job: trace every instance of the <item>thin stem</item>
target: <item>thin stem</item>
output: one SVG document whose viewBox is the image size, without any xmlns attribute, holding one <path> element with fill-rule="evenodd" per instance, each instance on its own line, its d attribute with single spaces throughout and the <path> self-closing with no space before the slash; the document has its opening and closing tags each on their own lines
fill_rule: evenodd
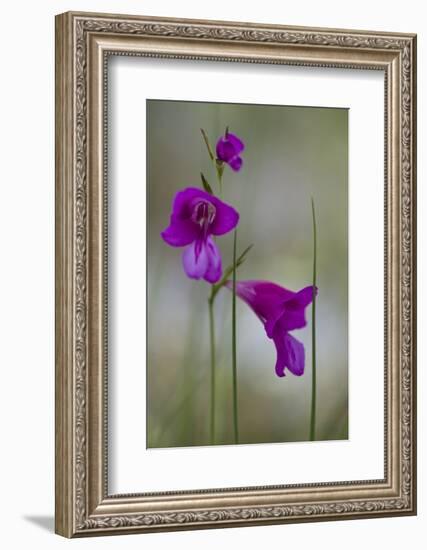
<svg viewBox="0 0 427 550">
<path fill-rule="evenodd" d="M 215 355 L 215 336 L 214 313 L 213 307 L 214 299 L 212 294 L 208 300 L 209 312 L 209 322 L 210 344 L 210 441 L 211 445 L 215 445 L 215 375 L 215 364 L 216 360 Z"/>
<path fill-rule="evenodd" d="M 207 150 L 210 158 L 213 162 L 215 159 L 214 154 L 212 149 L 207 135 L 203 128 L 200 128 Z"/>
<path fill-rule="evenodd" d="M 215 445 L 215 411 L 216 381 L 215 362 L 216 364 L 215 349 L 215 336 L 214 313 L 213 306 L 216 293 L 213 284 L 212 286 L 211 294 L 208 300 L 209 308 L 209 318 L 210 340 L 210 354 L 211 380 L 210 389 L 211 393 L 210 398 L 210 439 L 211 445 Z M 222 174 L 217 169 L 217 174 L 219 186 L 219 194 L 222 199 Z M 216 161 L 211 157 L 214 163 Z"/>
<path fill-rule="evenodd" d="M 237 357 L 236 334 L 236 252 L 237 230 L 234 231 L 233 256 L 233 275 L 232 284 L 233 282 L 232 291 L 232 360 L 233 382 L 233 403 L 234 437 L 235 444 L 239 443 L 238 424 L 238 405 L 237 382 Z"/>
<path fill-rule="evenodd" d="M 244 262 L 248 253 L 253 246 L 252 244 L 247 247 L 237 259 L 235 265 L 232 264 L 225 269 L 222 277 L 220 281 L 212 286 L 211 299 L 213 299 L 216 295 L 227 282 L 235 269 L 239 268 Z"/>
<path fill-rule="evenodd" d="M 216 171 L 219 188 L 219 195 L 222 199 L 222 183 L 223 171 L 224 167 L 222 163 L 218 164 L 212 148 L 210 144 L 209 139 L 205 131 L 201 128 L 201 132 L 210 158 Z M 202 174 L 202 180 L 205 188 L 204 176 Z M 228 130 L 226 128 L 226 133 Z"/>
<path fill-rule="evenodd" d="M 316 291 L 317 247 L 317 234 L 315 210 L 314 200 L 311 198 L 312 213 L 313 235 L 313 288 L 312 311 L 312 391 L 311 404 L 310 427 L 310 440 L 315 441 L 316 423 Z"/>
</svg>

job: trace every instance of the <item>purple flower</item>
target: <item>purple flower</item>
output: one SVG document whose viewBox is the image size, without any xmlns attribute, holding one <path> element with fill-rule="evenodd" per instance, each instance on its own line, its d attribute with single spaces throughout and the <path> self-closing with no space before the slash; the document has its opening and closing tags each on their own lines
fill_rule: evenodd
<svg viewBox="0 0 427 550">
<path fill-rule="evenodd" d="M 268 337 L 274 341 L 277 353 L 277 358 L 275 369 L 277 376 L 281 377 L 285 376 L 285 367 L 295 375 L 300 376 L 304 373 L 305 359 L 305 352 L 303 344 L 292 336 L 289 331 L 306 327 L 305 308 L 313 301 L 313 286 L 308 286 L 297 292 L 291 291 L 269 281 L 248 280 L 250 281 L 237 281 L 236 286 L 236 294 L 249 305 L 263 323 Z M 228 280 L 227 287 L 232 290 L 232 283 Z"/>
<path fill-rule="evenodd" d="M 222 162 L 226 163 L 235 171 L 239 171 L 242 165 L 242 159 L 239 155 L 244 149 L 244 143 L 235 135 L 227 131 L 226 131 L 225 135 L 220 137 L 216 145 L 216 149 L 217 159 Z"/>
<path fill-rule="evenodd" d="M 183 254 L 183 267 L 188 277 L 195 279 L 204 279 L 211 283 L 216 283 L 222 276 L 222 265 L 220 251 L 212 236 L 225 234 L 232 230 L 237 225 L 239 218 L 238 212 L 233 208 L 212 195 L 200 189 L 189 187 L 178 192 L 175 196 L 173 203 L 170 224 L 160 235 L 169 246 L 178 247 L 187 246 Z"/>
</svg>

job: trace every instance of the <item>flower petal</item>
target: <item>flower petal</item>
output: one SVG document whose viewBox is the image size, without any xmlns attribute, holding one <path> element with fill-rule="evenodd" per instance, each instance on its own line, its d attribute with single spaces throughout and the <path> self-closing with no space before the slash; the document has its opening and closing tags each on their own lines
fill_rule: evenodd
<svg viewBox="0 0 427 550">
<path fill-rule="evenodd" d="M 303 375 L 305 367 L 305 352 L 304 345 L 298 340 L 288 333 L 285 333 L 285 344 L 287 351 L 288 356 L 287 359 L 287 367 L 294 375 L 299 376 Z"/>
<path fill-rule="evenodd" d="M 284 303 L 295 295 L 295 293 L 272 282 L 259 280 L 249 280 L 245 281 L 238 281 L 236 284 L 236 294 L 251 307 L 264 324 L 269 320 L 276 320 L 282 314 Z M 233 287 L 229 280 L 226 284 L 229 289 Z M 269 337 L 273 337 L 270 333 Z"/>
<path fill-rule="evenodd" d="M 232 144 L 222 137 L 218 141 L 216 147 L 216 154 L 218 159 L 224 162 L 228 163 L 230 159 L 234 157 L 236 154 L 235 150 Z"/>
<path fill-rule="evenodd" d="M 199 231 L 198 227 L 190 220 L 171 219 L 170 225 L 165 230 L 160 233 L 164 241 L 171 246 L 178 247 L 187 245 L 194 241 L 198 237 Z"/>
<path fill-rule="evenodd" d="M 208 259 L 208 265 L 204 277 L 205 280 L 212 284 L 218 282 L 222 275 L 222 263 L 220 251 L 213 239 L 209 237 L 206 242 L 206 247 Z"/>
<path fill-rule="evenodd" d="M 266 333 L 269 338 L 273 338 L 273 334 L 277 323 L 284 315 L 283 306 L 284 305 L 278 304 L 272 311 L 269 317 L 265 321 L 265 325 L 264 325 Z M 281 326 L 282 330 L 288 330 L 286 329 Z"/>
<path fill-rule="evenodd" d="M 232 145 L 235 151 L 236 155 L 243 151 L 245 147 L 244 143 L 238 138 L 235 134 L 228 132 L 226 138 Z"/>
<path fill-rule="evenodd" d="M 195 226 L 194 232 L 198 233 L 199 227 L 191 219 L 194 209 L 195 204 L 199 201 L 205 201 L 212 204 L 215 208 L 215 216 L 208 229 L 209 233 L 216 235 L 222 235 L 235 228 L 239 220 L 239 214 L 235 209 L 218 198 L 206 192 L 201 189 L 189 187 L 177 193 L 174 198 L 171 217 L 171 225 L 177 223 L 185 221 Z"/>
<path fill-rule="evenodd" d="M 312 303 L 313 297 L 313 286 L 311 285 L 300 290 L 296 294 L 292 299 L 292 303 L 297 303 L 301 307 L 305 307 Z M 318 287 L 314 287 L 316 297 L 318 293 Z"/>
<path fill-rule="evenodd" d="M 184 270 L 188 277 L 195 279 L 203 278 L 208 268 L 208 255 L 206 245 L 203 241 L 197 240 L 192 243 L 184 250 L 182 258 Z"/>
<path fill-rule="evenodd" d="M 205 200 L 212 203 L 212 195 L 199 188 L 189 187 L 177 192 L 173 201 L 171 218 L 174 220 L 178 219 L 183 220 L 189 220 L 193 213 L 193 205 L 197 199 Z"/>
<path fill-rule="evenodd" d="M 215 218 L 209 228 L 209 232 L 215 235 L 222 235 L 229 232 L 236 227 L 239 221 L 239 214 L 234 208 L 222 201 L 216 197 L 210 196 L 211 203 L 215 206 L 216 210 Z"/>
<path fill-rule="evenodd" d="M 279 321 L 281 328 L 286 331 L 294 330 L 305 327 L 307 323 L 305 316 L 306 307 L 313 301 L 313 286 L 308 286 L 299 291 L 289 300 L 284 305 L 284 311 Z M 317 287 L 315 291 L 317 295 Z"/>
<path fill-rule="evenodd" d="M 281 377 L 285 376 L 285 368 L 288 368 L 295 376 L 300 376 L 304 373 L 305 363 L 305 352 L 303 344 L 288 333 L 276 328 L 273 339 L 276 346 L 277 356 L 275 368 L 277 376 Z"/>
<path fill-rule="evenodd" d="M 235 156 L 228 162 L 229 166 L 235 171 L 239 171 L 241 168 L 243 161 L 241 157 L 237 156 Z"/>
<path fill-rule="evenodd" d="M 229 132 L 228 132 L 226 136 L 221 136 L 218 141 L 216 145 L 216 153 L 218 158 L 224 162 L 228 163 L 241 152 L 244 150 L 244 145 L 242 141 L 235 135 Z"/>
</svg>

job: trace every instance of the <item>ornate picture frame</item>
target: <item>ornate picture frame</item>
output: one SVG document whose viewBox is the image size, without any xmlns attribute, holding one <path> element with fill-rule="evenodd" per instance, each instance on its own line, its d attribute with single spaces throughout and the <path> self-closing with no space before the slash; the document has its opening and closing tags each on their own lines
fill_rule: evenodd
<svg viewBox="0 0 427 550">
<path fill-rule="evenodd" d="M 158 531 L 408 515 L 416 514 L 416 75 L 416 36 L 411 34 L 288 27 L 229 22 L 203 21 L 70 12 L 56 16 L 56 501 L 55 517 L 57 534 L 72 537 Z M 384 470 L 383 479 L 191 491 L 114 495 L 108 493 L 108 434 L 106 306 L 105 270 L 107 261 L 105 195 L 107 136 L 106 126 L 107 58 L 113 55 L 246 63 L 375 70 L 384 72 L 385 266 Z"/>
</svg>

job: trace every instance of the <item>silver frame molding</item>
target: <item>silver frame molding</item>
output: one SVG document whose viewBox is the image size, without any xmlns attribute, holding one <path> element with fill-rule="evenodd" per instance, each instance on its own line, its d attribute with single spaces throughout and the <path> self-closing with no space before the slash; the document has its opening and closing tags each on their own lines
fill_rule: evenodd
<svg viewBox="0 0 427 550">
<path fill-rule="evenodd" d="M 409 34 L 340 30 L 68 12 L 56 17 L 56 511 L 56 533 L 68 537 L 188 529 L 407 515 L 416 514 L 416 85 L 416 35 Z M 112 55 L 129 55 L 247 63 L 294 64 L 305 66 L 382 70 L 385 76 L 385 270 L 385 479 L 328 483 L 123 495 L 109 495 L 107 486 L 106 303 L 106 144 L 107 58 Z"/>
</svg>

